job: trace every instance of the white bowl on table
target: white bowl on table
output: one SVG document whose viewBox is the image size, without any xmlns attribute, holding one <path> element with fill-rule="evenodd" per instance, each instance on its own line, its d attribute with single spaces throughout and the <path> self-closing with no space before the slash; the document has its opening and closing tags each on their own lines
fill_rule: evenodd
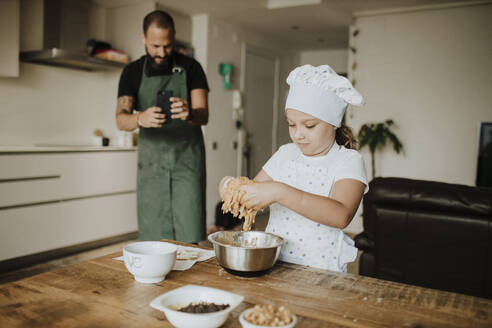
<svg viewBox="0 0 492 328">
<path fill-rule="evenodd" d="M 242 312 L 239 318 L 240 323 L 243 328 L 291 328 L 295 326 L 297 322 L 297 318 L 295 314 L 292 314 L 292 320 L 288 325 L 278 326 L 264 326 L 256 325 L 250 322 L 245 319 L 245 316 L 247 316 L 249 312 L 253 310 L 253 308 L 249 308 Z"/>
<path fill-rule="evenodd" d="M 244 300 L 243 296 L 219 289 L 195 285 L 188 285 L 177 288 L 159 296 L 150 302 L 150 306 L 165 313 L 167 319 L 173 326 L 181 328 L 213 328 L 220 327 L 227 319 L 229 313 L 239 305 Z M 221 304 L 226 304 L 230 305 L 226 309 L 219 311 L 207 313 L 190 313 L 178 311 L 179 308 L 185 307 L 191 303 L 199 303 L 202 302 Z"/>
<path fill-rule="evenodd" d="M 134 275 L 135 279 L 139 282 L 146 283 L 157 283 L 164 280 L 166 275 L 170 272 L 176 260 L 177 246 L 171 243 L 156 241 L 145 241 L 141 242 L 137 242 L 126 245 L 123 249 L 124 263 L 129 272 Z"/>
</svg>

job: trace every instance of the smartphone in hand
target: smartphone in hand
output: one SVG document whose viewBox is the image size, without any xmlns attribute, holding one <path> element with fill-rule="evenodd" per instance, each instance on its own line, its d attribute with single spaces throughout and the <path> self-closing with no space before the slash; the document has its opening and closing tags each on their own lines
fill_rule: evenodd
<svg viewBox="0 0 492 328">
<path fill-rule="evenodd" d="M 172 115 L 171 110 L 171 103 L 170 99 L 173 95 L 172 91 L 168 90 L 162 90 L 164 91 L 160 91 L 157 93 L 156 102 L 156 106 L 162 108 L 162 113 L 166 115 L 166 122 L 163 124 L 167 124 L 170 123 L 172 119 L 171 116 Z"/>
</svg>

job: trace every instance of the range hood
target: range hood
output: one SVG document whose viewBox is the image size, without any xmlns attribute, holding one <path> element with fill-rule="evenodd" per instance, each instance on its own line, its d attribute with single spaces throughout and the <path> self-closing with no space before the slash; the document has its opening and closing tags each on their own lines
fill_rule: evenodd
<svg viewBox="0 0 492 328">
<path fill-rule="evenodd" d="M 20 60 L 26 62 L 90 71 L 98 71 L 117 68 L 123 68 L 126 64 L 101 59 L 90 56 L 88 53 L 86 44 L 89 37 L 89 19 L 90 1 L 60 0 L 44 0 L 43 21 L 43 49 L 38 51 L 28 51 L 20 53 Z"/>
</svg>

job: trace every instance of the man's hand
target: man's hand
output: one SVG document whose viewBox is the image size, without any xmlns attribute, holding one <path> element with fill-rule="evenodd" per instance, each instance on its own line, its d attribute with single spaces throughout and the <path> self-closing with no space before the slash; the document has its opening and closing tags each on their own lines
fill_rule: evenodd
<svg viewBox="0 0 492 328">
<path fill-rule="evenodd" d="M 175 119 L 188 120 L 190 115 L 190 109 L 188 103 L 188 101 L 184 99 L 176 97 L 171 97 L 170 100 L 172 102 L 171 107 L 171 112 L 173 113 L 170 118 Z"/>
<path fill-rule="evenodd" d="M 148 108 L 144 111 L 139 113 L 138 121 L 140 125 L 141 126 L 147 128 L 159 128 L 163 126 L 163 125 L 166 121 L 166 115 L 161 113 L 162 109 L 159 107 L 154 106 Z"/>
</svg>

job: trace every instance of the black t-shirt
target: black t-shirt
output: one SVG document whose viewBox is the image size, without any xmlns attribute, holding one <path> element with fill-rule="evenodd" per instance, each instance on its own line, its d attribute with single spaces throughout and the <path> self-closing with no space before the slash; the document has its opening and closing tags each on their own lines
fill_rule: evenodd
<svg viewBox="0 0 492 328">
<path fill-rule="evenodd" d="M 135 99 L 135 108 L 139 108 L 138 101 L 138 92 L 142 78 L 143 69 L 146 55 L 130 63 L 124 68 L 120 78 L 118 90 L 118 97 L 123 96 L 133 96 Z M 204 89 L 209 90 L 207 80 L 204 72 L 200 64 L 193 58 L 175 52 L 172 54 L 175 65 L 182 67 L 186 72 L 187 86 L 188 92 L 194 89 Z M 158 71 L 152 68 L 148 63 L 147 68 L 147 75 L 152 76 L 172 74 L 171 68 L 165 71 Z"/>
</svg>

